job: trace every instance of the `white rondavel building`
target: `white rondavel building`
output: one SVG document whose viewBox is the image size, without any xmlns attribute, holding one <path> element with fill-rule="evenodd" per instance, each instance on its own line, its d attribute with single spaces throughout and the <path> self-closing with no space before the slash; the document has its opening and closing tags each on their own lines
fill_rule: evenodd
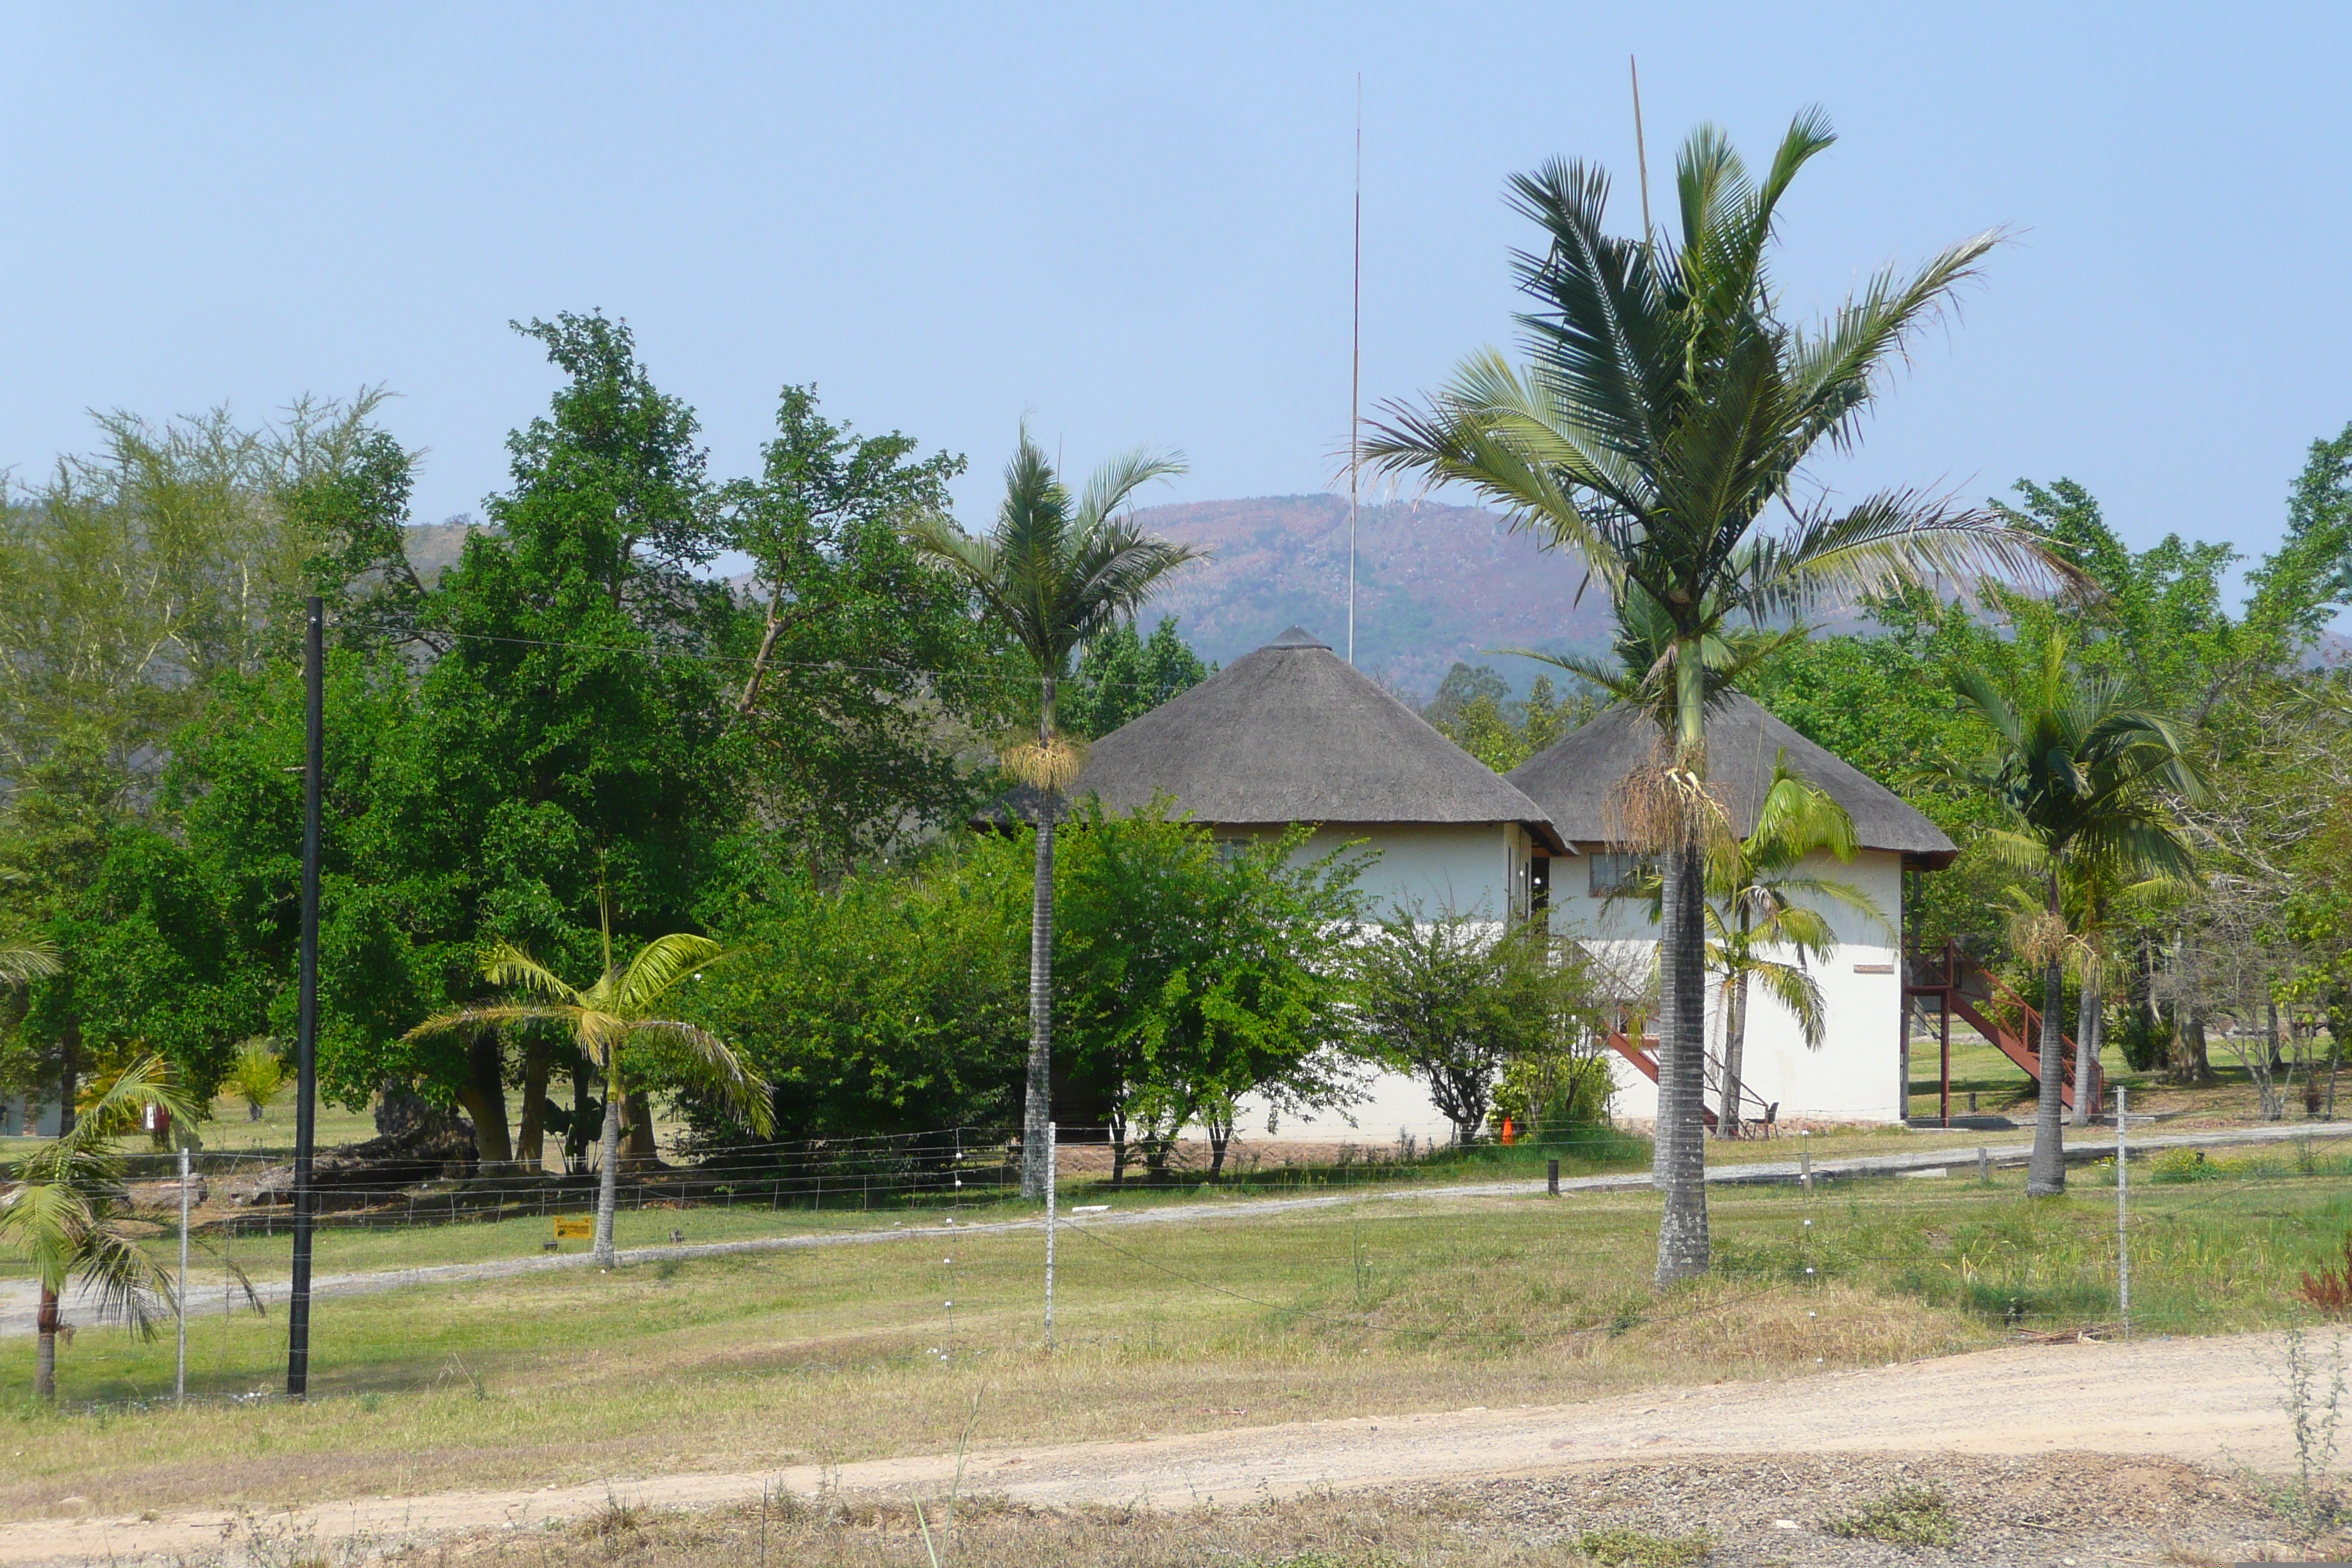
<svg viewBox="0 0 2352 1568">
<path fill-rule="evenodd" d="M 1310 635 L 1297 627 L 1092 744 L 1068 793 L 1073 801 L 1093 796 L 1108 813 L 1138 812 L 1158 798 L 1221 838 L 1262 837 L 1307 823 L 1316 829 L 1299 856 L 1309 860 L 1351 844 L 1370 858 L 1359 881 L 1376 914 L 1449 911 L 1499 920 L 1527 918 L 1539 895 L 1538 868 L 1567 851 L 1535 803 Z M 1374 1081 L 1369 1100 L 1308 1121 L 1284 1117 L 1283 1135 L 1388 1142 L 1405 1130 L 1421 1139 L 1445 1139 L 1451 1127 L 1415 1079 L 1390 1073 Z M 1244 1101 L 1238 1121 L 1247 1136 L 1265 1133 L 1267 1112 Z M 1006 804 L 1034 820 L 1026 791 L 1015 790 Z"/>
<path fill-rule="evenodd" d="M 1639 907 L 1606 897 L 1633 862 L 1611 850 L 1601 824 L 1614 784 L 1648 755 L 1654 729 L 1627 710 L 1610 710 L 1505 778 L 1487 768 L 1308 633 L 1297 627 L 1093 744 L 1068 794 L 1118 814 L 1147 808 L 1157 797 L 1221 837 L 1256 837 L 1313 824 L 1306 858 L 1350 844 L 1371 858 L 1360 881 L 1377 914 L 1444 911 L 1503 920 L 1547 917 L 1555 931 L 1588 940 L 1612 973 L 1640 973 L 1654 937 Z M 1818 973 L 1829 1004 L 1828 1038 L 1818 1052 L 1805 1049 L 1792 1020 L 1768 999 L 1752 995 L 1744 1073 L 1754 1117 L 1896 1121 L 1905 1114 L 1900 924 L 1904 870 L 1948 864 L 1955 848 L 1932 825 L 1880 785 L 1737 696 L 1710 715 L 1710 773 L 1723 790 L 1737 829 L 1745 832 L 1779 755 L 1852 813 L 1864 847 L 1854 861 L 1820 868 L 1858 886 L 1885 915 L 1884 923 L 1830 910 L 1846 944 Z M 1282 1121 L 1282 1135 L 1385 1142 L 1402 1133 L 1444 1140 L 1452 1129 L 1416 1079 L 1389 1073 L 1347 1112 Z M 1616 1116 L 1639 1121 L 1654 1116 L 1656 1090 L 1632 1052 L 1618 1056 Z M 1244 1136 L 1265 1132 L 1265 1110 L 1242 1107 Z M 1003 804 L 1026 817 L 1025 790 Z"/>
<path fill-rule="evenodd" d="M 1860 848 L 1851 862 L 1820 853 L 1800 873 L 1845 884 L 1865 896 L 1878 918 L 1827 902 L 1819 907 L 1841 940 L 1830 960 L 1809 966 L 1826 1001 L 1825 1038 L 1819 1049 L 1807 1048 L 1792 1015 L 1752 987 L 1742 1065 L 1743 1120 L 1900 1121 L 1908 1115 L 1908 1070 L 1903 964 L 1906 873 L 1942 868 L 1957 856 L 1956 847 L 1932 822 L 1870 777 L 1802 736 L 1748 698 L 1734 693 L 1708 710 L 1707 772 L 1736 833 L 1748 834 L 1779 762 L 1832 797 L 1853 818 Z M 1615 851 L 1608 837 L 1608 801 L 1618 782 L 1651 757 L 1659 734 L 1654 723 L 1629 709 L 1610 709 L 1507 775 L 1544 809 L 1558 834 L 1580 857 L 1550 878 L 1549 905 L 1555 929 L 1583 936 L 1605 966 L 1624 979 L 1648 975 L 1654 967 L 1655 929 L 1642 900 L 1610 898 L 1637 868 L 1636 858 Z M 1655 1117 L 1657 1088 L 1639 1042 L 1614 1057 L 1616 1117 L 1641 1121 Z M 1720 994 L 1709 984 L 1708 1106 L 1719 1107 Z"/>
</svg>

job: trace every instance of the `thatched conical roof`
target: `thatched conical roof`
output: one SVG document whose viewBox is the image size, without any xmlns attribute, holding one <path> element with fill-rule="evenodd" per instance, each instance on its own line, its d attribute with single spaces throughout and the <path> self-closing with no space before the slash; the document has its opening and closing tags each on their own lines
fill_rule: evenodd
<svg viewBox="0 0 2352 1568">
<path fill-rule="evenodd" d="M 1745 695 L 1728 693 L 1707 714 L 1707 773 L 1725 799 L 1736 832 L 1750 832 L 1780 754 L 1785 751 L 1790 769 L 1832 796 L 1852 816 L 1862 847 L 1899 853 L 1911 862 L 1937 868 L 1950 863 L 1958 848 L 1935 824 L 1888 789 L 1798 732 Z M 1607 808 L 1611 793 L 1626 774 L 1650 758 L 1660 736 L 1655 723 L 1633 709 L 1612 706 L 1507 775 L 1545 810 L 1562 837 L 1573 845 L 1608 842 Z"/>
<path fill-rule="evenodd" d="M 1074 801 L 1095 796 L 1108 812 L 1127 812 L 1148 806 L 1157 795 L 1172 798 L 1175 813 L 1211 826 L 1524 824 L 1541 845 L 1562 848 L 1543 813 L 1527 795 L 1437 731 L 1411 709 L 1337 657 L 1327 645 L 1296 626 L 1222 671 L 1093 743 L 1067 795 Z M 1034 794 L 1024 787 L 1002 797 L 991 816 L 1034 820 Z"/>
</svg>

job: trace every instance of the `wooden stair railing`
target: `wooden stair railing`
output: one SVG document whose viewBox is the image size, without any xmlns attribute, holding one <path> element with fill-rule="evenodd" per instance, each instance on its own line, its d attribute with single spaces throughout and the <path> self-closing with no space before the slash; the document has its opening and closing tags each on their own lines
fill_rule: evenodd
<svg viewBox="0 0 2352 1568">
<path fill-rule="evenodd" d="M 1957 943 L 1948 942 L 1941 978 L 1936 983 L 1906 984 L 1907 994 L 1939 994 L 1954 1015 L 1971 1026 L 2038 1084 L 2040 1077 L 2041 1014 L 1990 971 L 1958 952 Z M 2074 1106 L 2075 1043 L 2062 1029 L 2062 1102 L 2070 1111 Z M 1979 1008 L 1968 988 L 1972 982 L 1982 985 L 1982 1001 L 2013 1011 L 2022 1023 L 2014 1029 Z M 2104 1100 L 2104 1078 L 2094 1062 L 2091 1100 L 2094 1110 Z"/>
<path fill-rule="evenodd" d="M 1603 1043 L 1631 1062 L 1655 1084 L 1661 1080 L 1655 1053 L 1657 1037 L 1643 1034 L 1637 1047 L 1622 1029 L 1603 1035 Z M 1741 1086 L 1742 1106 L 1754 1105 L 1755 1115 L 1743 1114 L 1743 1124 L 1752 1123 L 1769 1127 L 1777 1119 L 1777 1103 L 1767 1102 L 1745 1081 Z M 1702 1098 L 1702 1116 L 1705 1126 L 1713 1131 L 1718 1124 L 1718 1115 Z M 1717 1071 L 1716 1081 L 1707 1088 L 1710 1094 L 1720 1096 L 1720 1063 L 1710 1055 L 1706 1064 Z"/>
</svg>

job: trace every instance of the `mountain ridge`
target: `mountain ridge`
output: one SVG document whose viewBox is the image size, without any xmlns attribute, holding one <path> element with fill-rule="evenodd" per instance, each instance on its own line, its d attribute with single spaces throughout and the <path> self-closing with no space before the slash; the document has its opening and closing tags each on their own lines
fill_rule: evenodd
<svg viewBox="0 0 2352 1568">
<path fill-rule="evenodd" d="M 1549 549 L 1485 510 L 1426 501 L 1391 501 L 1358 509 L 1356 664 L 1402 694 L 1425 700 L 1455 661 L 1486 662 L 1496 647 L 1528 647 L 1548 651 L 1591 650 L 1607 645 L 1609 617 L 1605 595 L 1578 594 L 1585 574 L 1577 557 Z M 1210 560 L 1181 569 L 1153 600 L 1144 618 L 1176 616 L 1183 637 L 1203 658 L 1228 664 L 1297 624 L 1346 654 L 1348 503 L 1343 496 L 1316 493 L 1171 504 L 1139 509 L 1135 516 L 1148 532 L 1211 550 Z M 1516 689 L 1538 671 L 1524 660 L 1496 661 Z"/>
</svg>

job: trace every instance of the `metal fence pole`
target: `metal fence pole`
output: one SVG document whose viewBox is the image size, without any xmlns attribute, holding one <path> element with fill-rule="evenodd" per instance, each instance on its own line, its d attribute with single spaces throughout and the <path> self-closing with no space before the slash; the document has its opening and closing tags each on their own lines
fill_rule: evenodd
<svg viewBox="0 0 2352 1568">
<path fill-rule="evenodd" d="M 180 1210 L 178 1275 L 175 1295 L 176 1324 L 175 1403 L 184 1404 L 187 1342 L 187 1277 L 189 1258 L 191 1150 L 184 1143 L 179 1152 Z"/>
<path fill-rule="evenodd" d="M 2118 1258 L 2119 1308 L 2124 1335 L 2128 1340 L 2130 1332 L 2130 1271 L 2127 1233 L 2127 1209 L 2128 1189 L 2126 1128 L 2126 1088 L 2118 1084 L 2115 1088 L 2116 1145 L 2116 1229 Z"/>
<path fill-rule="evenodd" d="M 1049 1350 L 1054 1345 L 1054 1300 L 1056 1214 L 1056 1159 L 1057 1127 L 1050 1121 L 1046 1130 L 1048 1142 L 1045 1181 L 1045 1342 Z"/>
</svg>

